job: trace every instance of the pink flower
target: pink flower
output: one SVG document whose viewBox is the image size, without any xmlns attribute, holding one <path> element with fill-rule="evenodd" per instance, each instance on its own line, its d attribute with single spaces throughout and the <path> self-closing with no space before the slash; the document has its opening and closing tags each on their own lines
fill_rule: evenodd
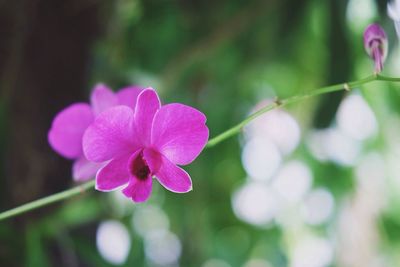
<svg viewBox="0 0 400 267">
<path fill-rule="evenodd" d="M 175 103 L 162 106 L 157 94 L 151 87 L 142 91 L 139 95 L 134 109 L 123 106 L 119 106 L 108 109 L 99 115 L 86 131 L 83 138 L 83 150 L 88 159 L 95 162 L 110 161 L 96 175 L 96 189 L 102 191 L 110 191 L 124 186 L 123 194 L 136 202 L 142 202 L 147 200 L 151 194 L 153 175 L 168 190 L 178 193 L 185 193 L 192 189 L 191 179 L 187 172 L 175 165 L 186 165 L 192 162 L 201 152 L 208 140 L 208 129 L 205 124 L 206 118 L 204 114 L 194 108 L 181 104 Z"/>
<path fill-rule="evenodd" d="M 84 132 L 87 128 L 101 112 L 113 106 L 120 105 L 126 105 L 134 108 L 137 96 L 143 88 L 136 86 L 127 87 L 114 94 L 109 88 L 102 84 L 97 84 L 92 92 L 90 100 L 90 105 L 86 103 L 76 103 L 69 106 L 57 114 L 52 123 L 51 128 L 48 133 L 48 142 L 55 151 L 66 158 L 75 160 L 72 168 L 72 172 L 74 180 L 79 181 L 87 180 L 95 176 L 96 173 L 105 163 L 96 163 L 88 161 L 83 154 L 82 145 L 82 139 Z"/>
</svg>

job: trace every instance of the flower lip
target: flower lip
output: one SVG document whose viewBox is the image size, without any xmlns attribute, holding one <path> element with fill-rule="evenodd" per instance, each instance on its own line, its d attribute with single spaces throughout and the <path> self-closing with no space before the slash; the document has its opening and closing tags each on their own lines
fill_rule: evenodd
<svg viewBox="0 0 400 267">
<path fill-rule="evenodd" d="M 148 177 L 152 175 L 151 171 L 143 155 L 143 151 L 141 151 L 137 156 L 129 161 L 129 169 L 130 173 L 138 179 L 143 181 L 147 179 Z"/>
</svg>

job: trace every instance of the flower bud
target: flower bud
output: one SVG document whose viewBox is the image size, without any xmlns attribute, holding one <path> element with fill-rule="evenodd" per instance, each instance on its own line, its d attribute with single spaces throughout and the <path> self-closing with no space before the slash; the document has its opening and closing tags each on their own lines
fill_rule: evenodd
<svg viewBox="0 0 400 267">
<path fill-rule="evenodd" d="M 382 27 L 377 24 L 370 24 L 364 32 L 364 46 L 367 53 L 375 62 L 375 72 L 380 73 L 383 68 L 383 64 L 386 58 L 388 50 L 388 43 L 386 34 Z"/>
</svg>

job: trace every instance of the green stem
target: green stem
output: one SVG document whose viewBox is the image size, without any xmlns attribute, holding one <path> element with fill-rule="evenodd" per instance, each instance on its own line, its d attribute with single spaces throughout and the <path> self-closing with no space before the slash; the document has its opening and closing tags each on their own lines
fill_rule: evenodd
<svg viewBox="0 0 400 267">
<path fill-rule="evenodd" d="M 247 118 L 238 124 L 220 134 L 213 138 L 208 141 L 206 148 L 212 147 L 230 137 L 236 134 L 246 125 L 254 119 L 263 114 L 269 111 L 278 107 L 283 106 L 301 101 L 306 99 L 312 97 L 333 92 L 338 91 L 345 90 L 349 90 L 374 81 L 387 81 L 400 82 L 400 78 L 385 77 L 385 76 L 374 74 L 364 78 L 356 81 L 323 87 L 303 94 L 298 95 L 282 100 L 278 100 L 268 105 L 256 112 L 252 114 Z"/>
<path fill-rule="evenodd" d="M 390 77 L 377 74 L 373 74 L 360 80 L 324 87 L 302 94 L 298 95 L 282 100 L 277 100 L 254 113 L 241 122 L 236 125 L 213 138 L 208 141 L 206 148 L 212 147 L 234 135 L 240 132 L 243 127 L 259 116 L 278 107 L 298 102 L 306 99 L 312 97 L 337 91 L 345 90 L 349 90 L 374 81 L 400 82 L 400 78 Z M 0 213 L 0 220 L 2 220 L 45 206 L 71 197 L 84 192 L 95 185 L 94 179 L 93 180 L 70 189 L 23 205 L 7 211 Z"/>
<path fill-rule="evenodd" d="M 92 180 L 85 183 L 70 189 L 39 199 L 20 206 L 4 212 L 0 213 L 0 220 L 2 220 L 24 213 L 59 201 L 69 198 L 73 196 L 84 192 L 95 185 L 95 181 Z"/>
</svg>

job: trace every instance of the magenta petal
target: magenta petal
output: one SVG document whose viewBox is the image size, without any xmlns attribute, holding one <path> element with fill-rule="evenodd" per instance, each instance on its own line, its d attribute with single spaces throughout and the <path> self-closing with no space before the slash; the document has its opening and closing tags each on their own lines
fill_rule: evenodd
<svg viewBox="0 0 400 267">
<path fill-rule="evenodd" d="M 209 133 L 207 126 L 205 125 L 206 119 L 205 115 L 192 107 L 181 104 L 169 104 L 162 107 L 156 114 L 153 121 L 152 138 L 152 144 L 165 156 L 175 164 L 184 165 L 188 164 L 194 160 L 200 153 L 206 144 L 208 139 Z"/>
<path fill-rule="evenodd" d="M 100 191 L 109 191 L 114 190 L 123 185 L 129 182 L 130 176 L 128 165 L 128 162 L 131 155 L 127 154 L 117 158 L 111 161 L 99 171 L 96 177 L 96 189 Z"/>
<path fill-rule="evenodd" d="M 188 173 L 170 161 L 165 157 L 161 155 L 161 161 L 162 159 L 161 165 L 158 171 L 155 175 L 159 182 L 167 189 L 173 192 L 178 193 L 184 193 L 188 192 L 192 190 L 192 182 L 190 177 Z M 150 162 L 148 162 L 150 167 Z"/>
<path fill-rule="evenodd" d="M 94 120 L 94 116 L 89 105 L 84 103 L 78 103 L 69 106 L 57 114 L 52 123 L 51 129 L 48 134 L 48 140 L 53 149 L 63 156 L 72 159 L 77 158 L 82 155 L 82 137 L 85 130 Z"/>
<path fill-rule="evenodd" d="M 138 136 L 142 145 L 146 146 L 150 144 L 151 132 L 152 125 L 154 116 L 158 109 L 160 109 L 161 104 L 157 94 L 153 89 L 149 88 L 144 90 L 139 94 L 136 105 L 135 112 L 135 129 Z"/>
<path fill-rule="evenodd" d="M 113 91 L 103 84 L 97 84 L 91 94 L 91 104 L 94 114 L 97 115 L 103 111 L 118 104 L 118 100 Z"/>
<path fill-rule="evenodd" d="M 153 173 L 157 173 L 162 163 L 162 155 L 156 151 L 155 151 L 152 149 L 147 148 L 143 150 L 143 156 L 152 174 Z"/>
<path fill-rule="evenodd" d="M 105 165 L 105 163 L 97 163 L 89 161 L 83 156 L 82 156 L 75 161 L 73 165 L 72 170 L 73 177 L 75 181 L 85 181 L 95 177 L 96 174 L 99 169 Z"/>
<path fill-rule="evenodd" d="M 128 153 L 136 151 L 137 147 L 134 142 L 134 137 L 132 132 L 133 116 L 133 110 L 125 106 L 116 106 L 108 109 L 97 116 L 93 124 L 90 125 L 85 132 L 83 138 L 83 148 L 86 158 L 91 161 L 100 162 L 112 159 Z"/>
<path fill-rule="evenodd" d="M 123 88 L 116 93 L 118 100 L 118 104 L 121 105 L 125 105 L 135 110 L 135 108 L 138 96 L 140 93 L 144 88 L 140 86 L 131 86 Z"/>
<path fill-rule="evenodd" d="M 135 178 L 132 178 L 128 186 L 122 191 L 125 196 L 132 199 L 135 202 L 142 202 L 146 201 L 149 197 L 151 193 L 152 189 L 152 180 L 154 180 L 150 177 L 146 178 L 148 179 L 143 180 L 139 180 Z"/>
</svg>

